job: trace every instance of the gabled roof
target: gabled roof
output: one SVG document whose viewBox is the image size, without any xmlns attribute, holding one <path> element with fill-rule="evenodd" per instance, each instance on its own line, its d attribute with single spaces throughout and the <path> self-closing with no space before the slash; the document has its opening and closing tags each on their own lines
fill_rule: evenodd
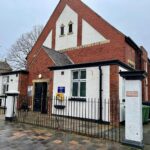
<svg viewBox="0 0 150 150">
<path fill-rule="evenodd" d="M 74 10 L 80 17 L 78 18 L 81 18 L 85 20 L 86 21 L 100 33 L 106 37 L 106 39 L 111 40 L 109 41 L 116 43 L 113 45 L 116 45 L 118 41 L 119 38 L 121 38 L 123 42 L 124 41 L 134 49 L 140 52 L 140 49 L 134 41 L 130 38 L 125 36 L 124 34 L 114 27 L 99 15 L 90 8 L 80 0 L 60 0 L 52 15 L 51 16 L 43 30 L 29 54 L 32 53 L 36 53 L 37 49 L 41 48 L 44 42 L 51 31 L 52 30 L 54 30 L 53 35 L 54 37 L 55 35 L 55 30 L 56 22 L 67 4 L 72 10 Z M 52 47 L 54 50 L 55 40 L 57 39 L 52 39 Z M 107 46 L 109 44 L 108 42 Z"/>
<path fill-rule="evenodd" d="M 40 48 L 43 44 L 49 34 L 51 30 L 55 29 L 56 22 L 58 19 L 60 15 L 64 9 L 67 4 L 72 10 L 74 10 L 80 17 L 86 21 L 100 33 L 105 37 L 110 40 L 114 41 L 118 38 L 115 39 L 115 37 L 122 37 L 123 41 L 124 39 L 124 34 L 122 33 L 110 24 L 95 12 L 80 0 L 60 0 L 60 1 L 54 11 L 44 28 L 36 42 L 33 47 L 31 51 L 29 54 L 33 52 L 37 52 L 35 51 Z M 52 48 L 54 48 L 55 42 L 55 40 L 53 40 L 52 43 Z M 112 32 L 110 33 L 109 31 L 111 30 Z M 54 33 L 53 33 L 54 35 L 56 34 Z M 115 35 L 117 36 L 114 36 Z"/>
<path fill-rule="evenodd" d="M 50 58 L 52 59 L 56 66 L 60 66 L 69 65 L 73 64 L 70 58 L 65 54 L 52 49 L 46 48 L 48 47 L 43 46 L 43 48 Z"/>
<path fill-rule="evenodd" d="M 12 69 L 9 64 L 5 61 L 0 61 L 0 73 L 11 71 L 12 71 Z"/>
</svg>

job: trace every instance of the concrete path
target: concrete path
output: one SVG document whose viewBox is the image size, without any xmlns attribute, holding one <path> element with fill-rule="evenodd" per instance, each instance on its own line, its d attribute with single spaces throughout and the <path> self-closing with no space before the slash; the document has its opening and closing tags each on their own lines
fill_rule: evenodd
<svg viewBox="0 0 150 150">
<path fill-rule="evenodd" d="M 14 123 L 10 123 L 0 120 L 0 150 L 136 150 L 136 149 L 125 146 L 122 145 L 118 143 L 114 143 L 109 141 L 91 138 L 90 138 L 69 133 L 66 133 L 49 129 L 37 127 L 30 125 Z M 145 146 L 145 150 L 150 150 L 150 124 L 146 125 L 145 132 L 145 138 L 146 138 L 145 142 L 147 145 Z"/>
</svg>

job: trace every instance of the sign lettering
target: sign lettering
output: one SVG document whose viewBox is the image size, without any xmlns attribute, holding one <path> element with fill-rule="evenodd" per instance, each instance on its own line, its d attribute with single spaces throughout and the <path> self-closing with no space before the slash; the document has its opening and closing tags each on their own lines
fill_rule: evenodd
<svg viewBox="0 0 150 150">
<path fill-rule="evenodd" d="M 127 91 L 126 94 L 127 97 L 138 97 L 138 91 Z"/>
</svg>

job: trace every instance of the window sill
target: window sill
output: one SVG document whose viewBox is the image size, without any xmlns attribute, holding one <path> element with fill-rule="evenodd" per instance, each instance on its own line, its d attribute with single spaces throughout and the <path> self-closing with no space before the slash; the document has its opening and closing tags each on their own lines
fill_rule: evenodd
<svg viewBox="0 0 150 150">
<path fill-rule="evenodd" d="M 65 35 L 66 34 L 62 35 L 59 35 L 59 37 L 64 37 Z"/>
<path fill-rule="evenodd" d="M 67 100 L 72 101 L 85 102 L 86 102 L 86 98 L 70 98 Z"/>
<path fill-rule="evenodd" d="M 69 32 L 68 35 L 72 35 L 73 33 L 74 32 Z"/>
<path fill-rule="evenodd" d="M 57 109 L 62 109 L 60 110 L 65 109 L 66 106 L 62 105 L 55 105 L 53 106 Z"/>
</svg>

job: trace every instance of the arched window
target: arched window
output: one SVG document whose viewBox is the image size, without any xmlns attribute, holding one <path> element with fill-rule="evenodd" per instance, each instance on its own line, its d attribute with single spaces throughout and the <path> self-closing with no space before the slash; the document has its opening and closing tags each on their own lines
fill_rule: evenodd
<svg viewBox="0 0 150 150">
<path fill-rule="evenodd" d="M 68 27 L 68 33 L 73 33 L 73 23 L 70 21 L 68 25 L 69 29 Z"/>
<path fill-rule="evenodd" d="M 62 24 L 60 28 L 60 35 L 63 36 L 64 34 L 64 30 L 65 26 Z"/>
</svg>

